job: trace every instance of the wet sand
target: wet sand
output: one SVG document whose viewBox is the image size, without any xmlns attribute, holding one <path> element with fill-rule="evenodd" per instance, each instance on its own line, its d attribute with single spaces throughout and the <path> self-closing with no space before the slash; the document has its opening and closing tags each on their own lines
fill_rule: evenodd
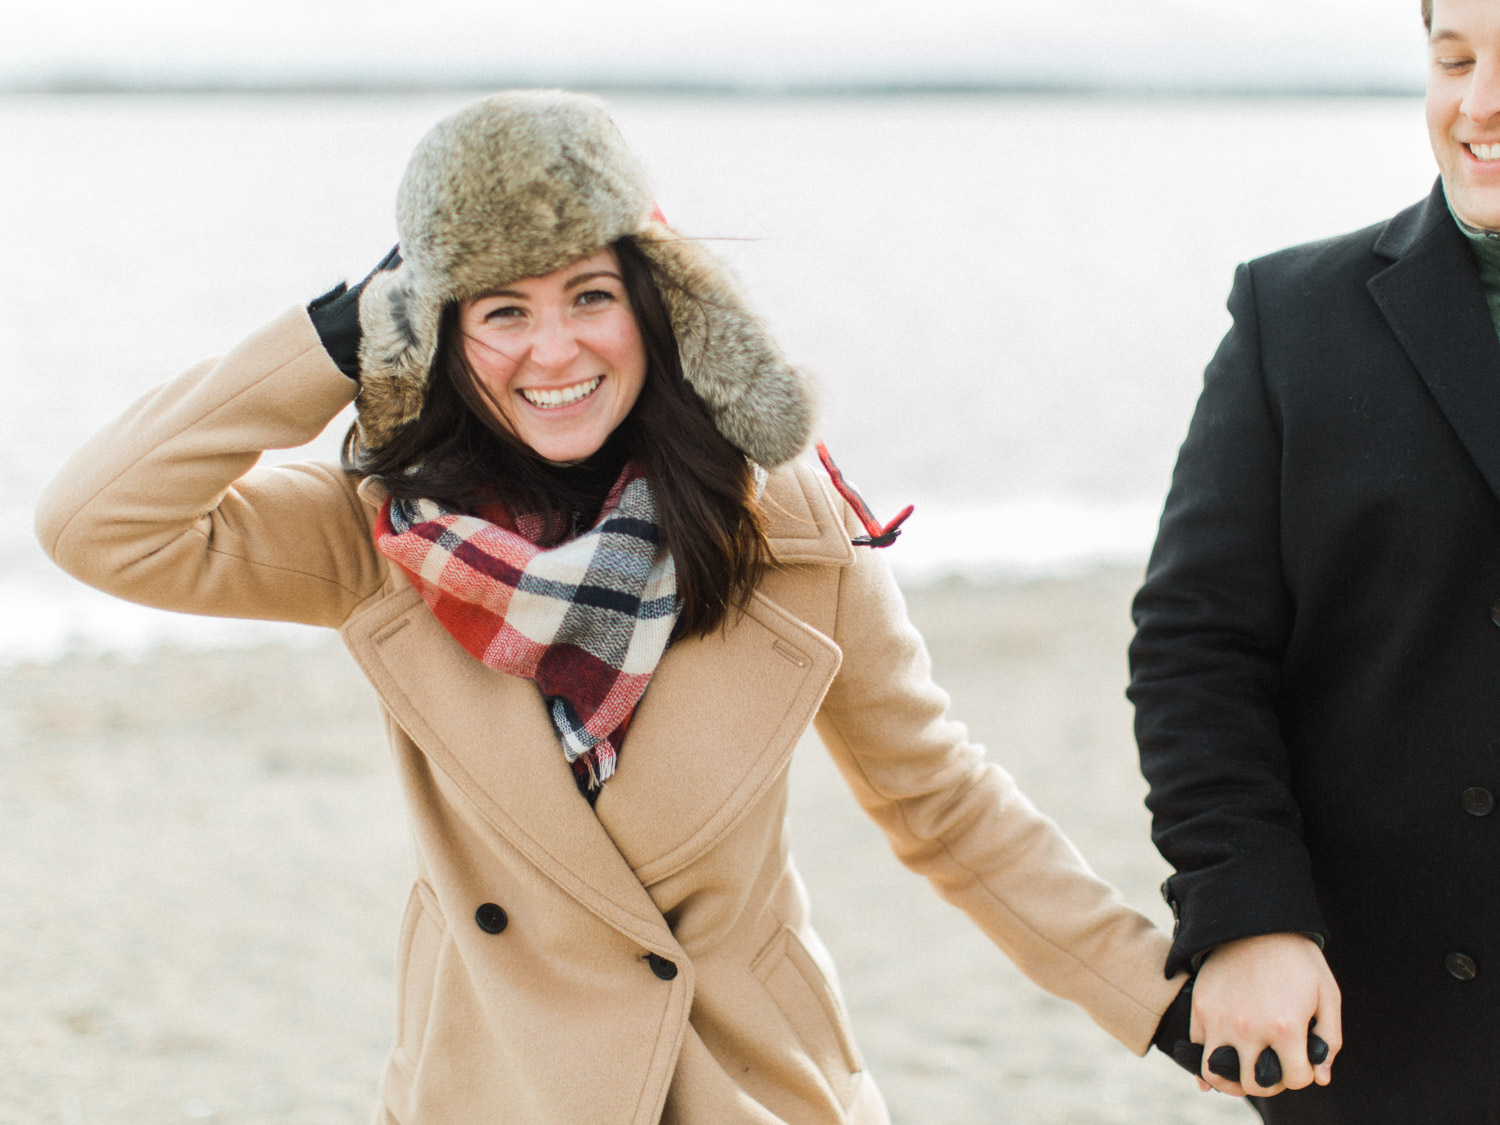
<svg viewBox="0 0 1500 1125">
<path fill-rule="evenodd" d="M 316 645 L 207 653 L 160 651 L 141 661 L 83 655 L 0 671 L 0 950 L 0 1125 L 160 1125 L 177 1122 L 355 1125 L 367 1120 L 392 1025 L 394 940 L 413 862 L 370 691 L 334 637 Z M 1077 1010 L 1031 986 L 965 919 L 896 863 L 811 737 L 794 758 L 792 819 L 799 864 L 812 892 L 815 924 L 836 957 L 861 1048 L 900 1125 L 1014 1122 L 1042 1125 L 1253 1122 L 1249 1108 L 1197 1087 L 1160 1054 L 1137 1060 Z M 1163 926 L 1170 920 L 1155 890 L 1167 870 L 1151 846 L 1123 691 L 1133 570 L 1100 570 L 1081 577 L 978 587 L 958 583 L 912 593 L 910 603 L 956 714 L 1074 839 L 1096 868 Z"/>
</svg>

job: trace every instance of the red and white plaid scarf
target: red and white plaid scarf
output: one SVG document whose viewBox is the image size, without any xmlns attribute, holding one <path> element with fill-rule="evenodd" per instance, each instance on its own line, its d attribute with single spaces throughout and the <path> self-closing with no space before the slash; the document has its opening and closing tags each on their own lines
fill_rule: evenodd
<svg viewBox="0 0 1500 1125">
<path fill-rule="evenodd" d="M 544 528 L 540 516 L 513 516 L 500 504 L 479 506 L 477 515 L 465 515 L 428 500 L 386 500 L 375 531 L 376 547 L 408 575 L 438 620 L 465 650 L 491 668 L 536 682 L 580 787 L 592 801 L 613 772 L 628 720 L 645 691 L 667 645 L 679 611 L 675 571 L 670 553 L 662 544 L 654 496 L 639 466 L 631 461 L 609 493 L 597 522 L 588 531 L 552 549 L 536 546 Z"/>
</svg>

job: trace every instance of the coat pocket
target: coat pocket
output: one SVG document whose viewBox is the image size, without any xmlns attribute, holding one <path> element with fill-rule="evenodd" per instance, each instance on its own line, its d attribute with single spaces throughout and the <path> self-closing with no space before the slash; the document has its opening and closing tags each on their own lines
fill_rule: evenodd
<svg viewBox="0 0 1500 1125">
<path fill-rule="evenodd" d="M 784 925 L 753 960 L 751 968 L 787 1021 L 799 1043 L 825 1077 L 838 1101 L 847 1108 L 861 1081 L 862 1062 L 849 1030 L 840 1000 L 811 954 L 792 928 Z"/>
<path fill-rule="evenodd" d="M 410 1074 L 415 1071 L 426 1032 L 434 997 L 434 983 L 441 950 L 447 935 L 433 896 L 422 882 L 413 885 L 404 916 L 398 950 L 397 1037 L 392 1059 Z"/>
</svg>

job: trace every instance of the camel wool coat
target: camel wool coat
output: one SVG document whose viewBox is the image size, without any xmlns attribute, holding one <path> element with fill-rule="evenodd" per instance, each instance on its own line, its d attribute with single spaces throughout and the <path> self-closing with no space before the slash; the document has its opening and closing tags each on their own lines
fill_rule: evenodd
<svg viewBox="0 0 1500 1125">
<path fill-rule="evenodd" d="M 226 354 L 150 392 L 71 459 L 41 500 L 36 526 L 50 556 L 83 581 L 133 601 L 180 611 L 294 621 L 337 628 L 379 695 L 414 834 L 417 869 L 398 943 L 398 1023 L 375 1121 L 402 1125 L 736 1123 L 885 1123 L 887 1111 L 852 1038 L 828 954 L 809 925 L 806 896 L 789 853 L 785 819 L 789 754 L 812 721 L 860 803 L 885 831 L 896 854 L 963 910 L 1040 986 L 1076 1002 L 1124 1045 L 1141 1054 L 1181 982 L 1162 976 L 1169 940 L 1095 876 L 1063 836 L 945 715 L 947 699 L 930 681 L 928 659 L 879 553 L 850 546 L 851 515 L 808 464 L 773 472 L 765 498 L 776 565 L 746 609 L 721 633 L 671 646 L 635 715 L 616 773 L 592 810 L 579 794 L 533 683 L 493 671 L 463 652 L 371 541 L 383 489 L 324 463 L 255 468 L 262 450 L 296 447 L 314 438 L 357 390 L 331 363 L 302 308 L 294 308 Z"/>
</svg>

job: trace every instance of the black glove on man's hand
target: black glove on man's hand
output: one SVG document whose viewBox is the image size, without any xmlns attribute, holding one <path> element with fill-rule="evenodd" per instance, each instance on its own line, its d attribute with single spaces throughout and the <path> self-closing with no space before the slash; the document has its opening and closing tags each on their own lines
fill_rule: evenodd
<svg viewBox="0 0 1500 1125">
<path fill-rule="evenodd" d="M 359 302 L 364 286 L 375 274 L 396 268 L 402 261 L 398 246 L 392 249 L 370 274 L 352 288 L 342 281 L 335 288 L 316 298 L 307 306 L 309 315 L 325 349 L 341 372 L 358 382 L 359 374 L 358 355 L 361 336 L 359 317 Z"/>
</svg>

